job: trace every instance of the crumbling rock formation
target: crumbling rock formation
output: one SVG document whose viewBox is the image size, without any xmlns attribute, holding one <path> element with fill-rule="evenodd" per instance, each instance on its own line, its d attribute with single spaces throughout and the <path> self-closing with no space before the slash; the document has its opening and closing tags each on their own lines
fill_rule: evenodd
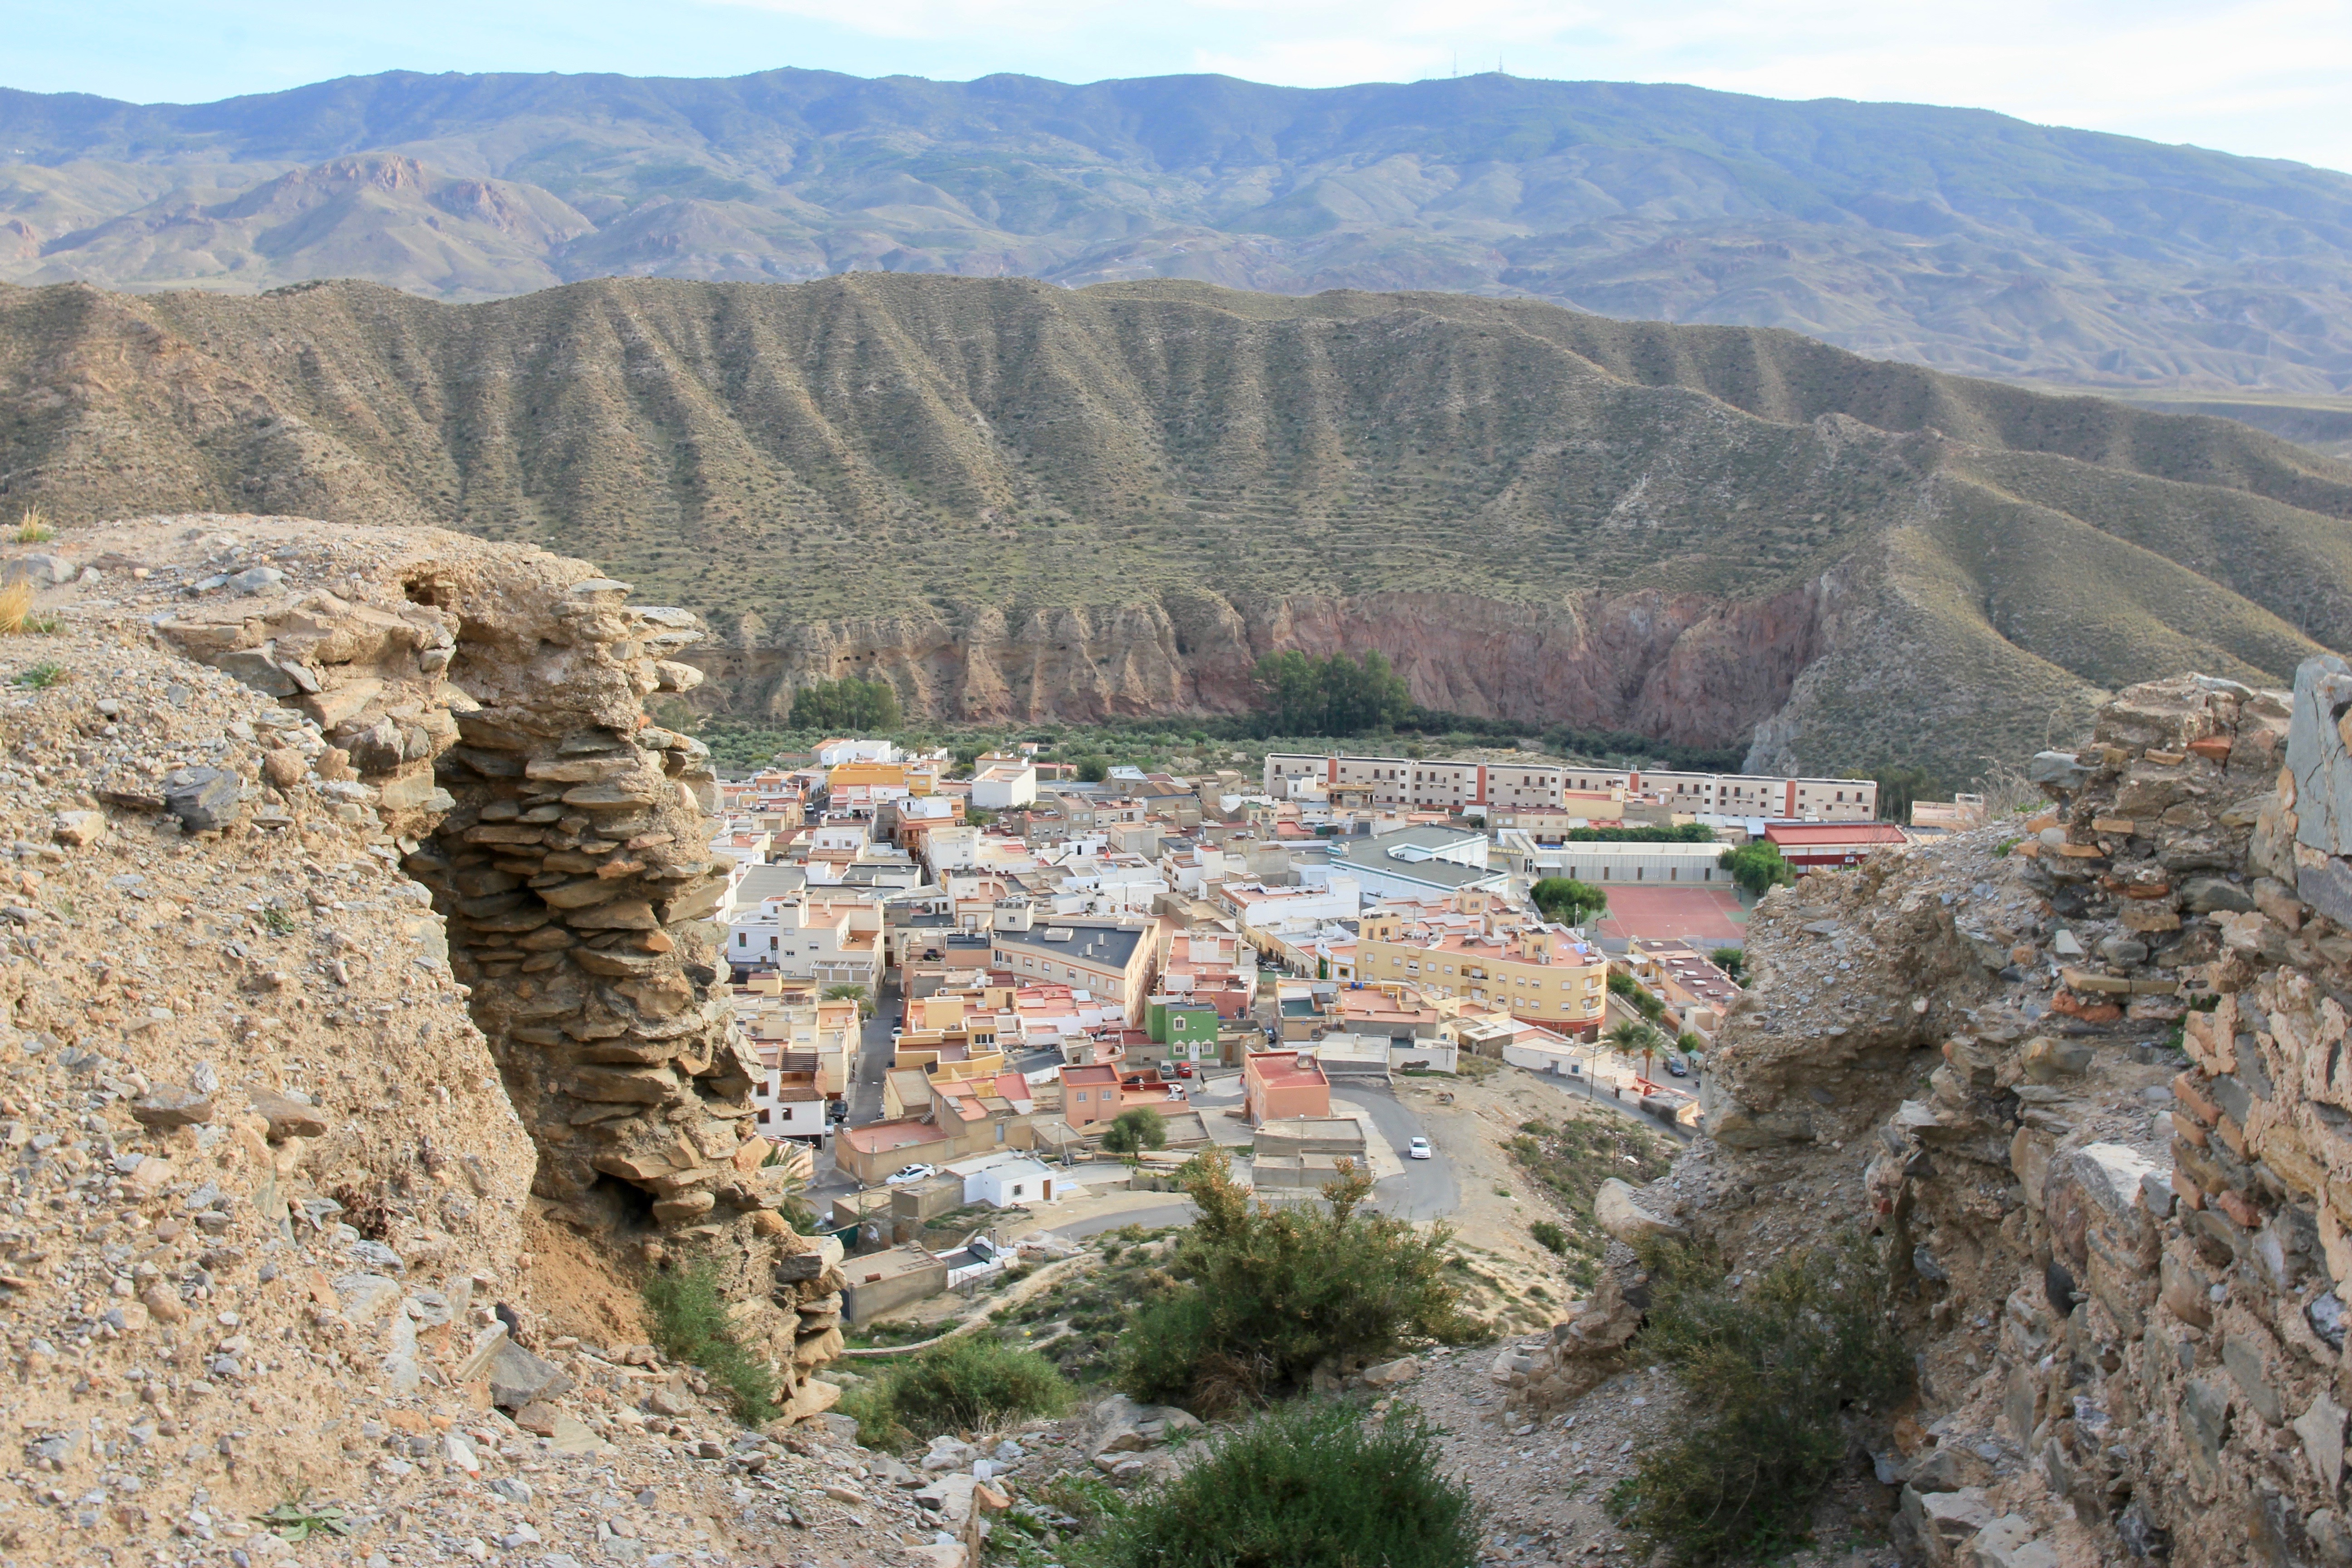
<svg viewBox="0 0 2352 1568">
<path fill-rule="evenodd" d="M 2100 710 L 2090 745 L 2032 761 L 2050 809 L 1777 890 L 1757 909 L 1748 944 L 1754 981 L 1708 1058 L 1706 1138 L 1643 1196 L 1651 1212 L 1685 1223 L 1742 1271 L 1811 1245 L 1842 1221 L 1880 1234 L 1919 1367 L 1917 1407 L 1868 1429 L 1898 1534 L 1914 1561 L 2021 1567 L 2158 1559 L 2195 1563 L 2352 1563 L 2343 1449 L 2352 1392 L 2345 1291 L 2352 1286 L 2352 668 L 2332 658 L 2306 662 L 2292 696 L 2193 676 L 2132 688 Z M 1609 1289 L 1510 1376 L 1516 1402 L 1539 1410 L 1570 1395 L 1618 1356 L 1624 1299 Z"/>
<path fill-rule="evenodd" d="M 724 874 L 708 852 L 714 781 L 701 743 L 651 723 L 642 704 L 655 691 L 688 689 L 700 674 L 665 656 L 703 634 L 686 611 L 627 605 L 627 586 L 547 552 L 423 534 L 413 557 L 346 592 L 243 599 L 224 613 L 182 616 L 159 628 L 179 647 L 315 719 L 330 744 L 318 773 L 341 778 L 348 813 L 377 813 L 447 922 L 450 961 L 539 1156 L 533 1189 L 557 1217 L 662 1262 L 709 1266 L 736 1300 L 767 1303 L 737 1325 L 767 1341 L 791 1383 L 840 1348 L 838 1261 L 782 1218 L 793 1173 L 751 1126 L 751 1081 L 727 999 L 716 994 L 705 922 L 723 894 Z M 796 1413 L 824 1408 L 833 1390 L 800 1377 Z"/>
</svg>

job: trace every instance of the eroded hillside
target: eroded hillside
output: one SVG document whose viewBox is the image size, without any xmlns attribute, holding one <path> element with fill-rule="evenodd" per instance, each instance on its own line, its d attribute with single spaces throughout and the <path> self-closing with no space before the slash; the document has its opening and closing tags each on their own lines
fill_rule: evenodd
<svg viewBox="0 0 2352 1568">
<path fill-rule="evenodd" d="M 2352 471 L 2224 421 L 2147 414 L 1864 361 L 1780 332 L 1620 324 L 1521 301 L 1338 294 L 1300 300 L 1168 283 L 1065 291 L 1035 283 L 862 275 L 794 287 L 609 281 L 464 308 L 342 283 L 253 300 L 0 289 L 0 465 L 6 496 L 72 519 L 205 506 L 443 524 L 584 553 L 713 621 L 705 699 L 741 712 L 780 712 L 799 683 L 846 673 L 887 673 L 911 705 L 943 717 L 1063 717 L 1244 707 L 1254 660 L 1280 647 L 1386 651 L 1430 707 L 1621 728 L 1720 746 L 1757 735 L 1757 764 L 1828 769 L 1918 761 L 1957 778 L 2079 726 L 2104 690 L 2186 666 L 2273 681 L 2323 646 L 2352 646 Z"/>
</svg>

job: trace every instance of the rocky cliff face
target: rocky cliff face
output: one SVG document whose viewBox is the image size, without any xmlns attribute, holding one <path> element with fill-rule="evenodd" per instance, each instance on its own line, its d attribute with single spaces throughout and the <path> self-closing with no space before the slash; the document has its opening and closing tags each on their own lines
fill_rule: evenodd
<svg viewBox="0 0 2352 1568">
<path fill-rule="evenodd" d="M 1202 591 L 1108 606 L 957 616 L 940 612 L 799 625 L 773 634 L 749 617 L 730 647 L 699 647 L 686 657 L 712 678 L 699 700 L 732 711 L 784 717 L 798 686 L 848 675 L 888 678 L 916 710 L 961 720 L 1081 720 L 1168 711 L 1241 713 L 1255 704 L 1250 675 L 1259 658 L 1291 647 L 1317 656 L 1379 650 L 1407 676 L 1416 700 L 1433 709 L 1516 720 L 1630 729 L 1677 742 L 1717 745 L 1781 709 L 1798 675 L 1822 649 L 1823 587 L 1810 584 L 1762 599 L 1729 602 L 1693 593 L 1586 593 L 1545 605 L 1511 604 L 1470 595 L 1408 594 L 1227 597 Z"/>
<path fill-rule="evenodd" d="M 1919 1562 L 2021 1567 L 2139 1560 L 2268 1564 L 2352 1563 L 2344 1483 L 2345 1426 L 2352 1397 L 2345 1301 L 2352 1269 L 2352 1084 L 2342 1058 L 2352 1011 L 2352 774 L 2345 731 L 2352 669 L 2325 658 L 2305 663 L 2290 695 L 2194 676 L 2131 689 L 2099 711 L 2090 746 L 2033 759 L 2052 807 L 2038 816 L 1802 882 L 1759 905 L 1748 944 L 1756 979 L 1709 1059 L 1706 1137 L 1644 1200 L 1751 1268 L 1845 1222 L 1883 1237 L 1920 1368 L 1916 1405 L 1867 1437 L 1900 1534 Z M 1614 1289 L 1571 1319 L 1516 1397 L 1539 1405 L 1572 1394 L 1639 1317 Z"/>
</svg>

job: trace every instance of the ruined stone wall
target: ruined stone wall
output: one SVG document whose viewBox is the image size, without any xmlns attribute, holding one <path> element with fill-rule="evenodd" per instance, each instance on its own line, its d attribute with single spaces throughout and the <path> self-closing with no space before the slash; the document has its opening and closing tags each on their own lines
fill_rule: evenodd
<svg viewBox="0 0 2352 1568">
<path fill-rule="evenodd" d="M 329 748 L 315 766 L 352 819 L 379 816 L 446 921 L 450 962 L 538 1155 L 533 1187 L 546 1213 L 646 1266 L 708 1266 L 741 1307 L 737 1327 L 768 1344 L 803 1415 L 833 1394 L 803 1375 L 839 1351 L 839 1269 L 781 1215 L 791 1181 L 751 1126 L 751 1078 L 703 925 L 723 894 L 724 874 L 708 852 L 714 780 L 700 743 L 652 724 L 642 704 L 651 693 L 691 687 L 698 673 L 664 656 L 702 634 L 686 611 L 628 606 L 626 586 L 549 552 L 422 532 L 406 553 L 337 592 L 241 598 L 224 609 L 180 615 L 159 628 L 176 645 L 316 720 Z"/>
<path fill-rule="evenodd" d="M 2328 658 L 2305 664 L 2292 695 L 2191 676 L 2131 689 L 2101 710 L 2090 746 L 2032 760 L 2049 808 L 1774 892 L 1756 910 L 1748 947 L 1754 981 L 1708 1058 L 1706 1137 L 1643 1200 L 1748 1270 L 1849 1224 L 1881 1236 L 1920 1372 L 1916 1404 L 1895 1419 L 1857 1425 L 1911 1560 L 2011 1568 L 2162 1559 L 2189 1564 L 2352 1563 L 2342 1455 L 2352 1388 L 2343 1290 L 2352 1282 L 2352 669 Z M 1639 1280 L 1631 1274 L 1580 1310 L 1525 1370 L 1517 1402 L 1540 1408 L 1573 1394 L 1631 1329 Z"/>
</svg>

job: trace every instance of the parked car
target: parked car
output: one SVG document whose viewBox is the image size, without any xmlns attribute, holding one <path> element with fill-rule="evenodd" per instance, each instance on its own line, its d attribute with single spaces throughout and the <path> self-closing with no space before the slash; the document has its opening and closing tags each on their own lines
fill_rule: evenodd
<svg viewBox="0 0 2352 1568">
<path fill-rule="evenodd" d="M 1664 1058 L 1664 1065 L 1670 1075 L 1679 1078 L 1687 1077 L 1690 1069 L 1685 1059 L 1677 1056 L 1669 1056 Z"/>
<path fill-rule="evenodd" d="M 936 1174 L 936 1167 L 926 1163 L 915 1163 L 904 1167 L 886 1177 L 883 1184 L 891 1185 L 910 1184 L 929 1178 Z"/>
<path fill-rule="evenodd" d="M 1180 1079 L 1192 1079 L 1195 1075 L 1195 1069 L 1192 1063 L 1186 1062 L 1179 1062 L 1175 1068 L 1176 1076 Z"/>
<path fill-rule="evenodd" d="M 1433 1151 L 1427 1138 L 1423 1136 L 1414 1136 L 1409 1142 L 1406 1157 L 1416 1160 L 1426 1160 L 1433 1157 Z"/>
</svg>

